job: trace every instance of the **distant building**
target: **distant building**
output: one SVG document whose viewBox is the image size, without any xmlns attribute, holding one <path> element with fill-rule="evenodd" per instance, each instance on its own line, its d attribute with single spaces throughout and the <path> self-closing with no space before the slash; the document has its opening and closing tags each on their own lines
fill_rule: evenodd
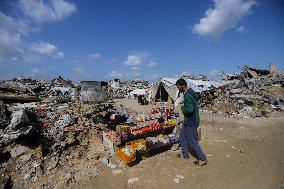
<svg viewBox="0 0 284 189">
<path fill-rule="evenodd" d="M 278 72 L 277 71 L 277 65 L 274 63 L 270 63 L 269 66 L 269 70 L 271 74 Z"/>
<path fill-rule="evenodd" d="M 110 81 L 110 87 L 113 88 L 117 88 L 115 89 L 120 88 L 120 79 L 114 79 Z"/>
</svg>

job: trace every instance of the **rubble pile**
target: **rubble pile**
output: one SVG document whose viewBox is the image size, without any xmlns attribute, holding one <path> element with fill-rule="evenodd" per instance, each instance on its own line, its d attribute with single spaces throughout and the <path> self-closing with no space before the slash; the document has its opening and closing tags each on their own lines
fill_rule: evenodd
<svg viewBox="0 0 284 189">
<path fill-rule="evenodd" d="M 71 105 L 62 106 L 61 104 L 43 103 L 36 103 L 37 107 L 31 107 L 31 103 L 22 104 L 21 108 L 14 104 L 10 104 L 11 116 L 10 124 L 5 128 L 0 130 L 0 157 L 7 153 L 10 158 L 8 158 L 0 164 L 0 175 L 4 175 L 4 180 L 6 183 L 10 177 L 15 188 L 30 188 L 35 184 L 43 182 L 42 188 L 66 187 L 76 180 L 87 180 L 99 174 L 93 160 L 87 172 L 85 167 L 80 164 L 90 158 L 98 158 L 101 156 L 108 157 L 108 153 L 103 146 L 99 148 L 100 142 L 96 143 L 96 148 L 98 152 L 94 155 L 88 155 L 90 142 L 95 140 L 93 136 L 96 136 L 96 129 L 94 121 L 97 120 L 102 110 L 106 111 L 113 111 L 112 104 L 104 105 L 85 105 L 80 102 L 75 102 Z M 55 174 L 70 175 L 65 178 L 48 180 L 48 182 L 41 180 L 44 178 L 48 178 Z M 37 184 L 35 188 L 39 187 Z"/>
<path fill-rule="evenodd" d="M 284 101 L 283 93 L 284 75 L 283 73 L 271 73 L 267 70 L 262 70 L 244 66 L 243 70 L 240 74 L 227 77 L 223 79 L 223 85 L 217 88 L 213 86 L 210 90 L 204 91 L 201 94 L 200 105 L 202 109 L 212 112 L 214 114 L 231 117 L 254 117 L 269 116 L 273 110 L 279 110 L 283 111 L 284 109 L 283 103 Z M 272 94 L 271 88 L 275 88 Z"/>
<path fill-rule="evenodd" d="M 149 87 L 150 85 L 148 81 L 140 81 L 134 80 L 126 81 L 122 81 L 118 79 L 114 79 L 114 80 L 109 81 L 110 85 L 110 93 L 112 98 L 115 99 L 119 99 L 126 98 L 128 97 L 130 92 L 136 89 L 144 89 Z"/>
<path fill-rule="evenodd" d="M 70 80 L 66 80 L 59 76 L 59 77 L 50 81 L 40 80 L 34 80 L 30 78 L 23 78 L 4 81 L 0 82 L 0 100 L 7 102 L 31 102 L 40 101 L 48 97 L 51 100 L 61 102 L 66 102 L 70 101 L 71 97 L 75 97 L 75 86 Z"/>
<path fill-rule="evenodd" d="M 76 98 L 73 90 L 74 86 L 70 81 L 60 77 L 51 81 L 38 81 L 25 79 L 6 82 L 2 82 L 0 86 L 0 94 L 3 98 L 0 101 L 0 188 L 8 188 L 12 186 L 15 188 L 62 188 L 67 187 L 76 181 L 85 181 L 100 174 L 100 172 L 97 168 L 97 160 L 101 157 L 105 157 L 109 158 L 109 152 L 104 148 L 103 144 L 98 141 L 96 128 L 101 116 L 109 111 L 114 111 L 113 103 L 109 102 L 98 104 L 85 104 Z M 32 85 L 43 86 L 42 90 L 34 91 Z M 28 100 L 23 100 L 23 96 L 35 97 Z M 14 95 L 15 99 L 7 98 L 6 94 Z M 97 140 L 94 147 L 92 142 Z M 57 99 L 69 99 L 67 100 L 59 100 Z"/>
</svg>

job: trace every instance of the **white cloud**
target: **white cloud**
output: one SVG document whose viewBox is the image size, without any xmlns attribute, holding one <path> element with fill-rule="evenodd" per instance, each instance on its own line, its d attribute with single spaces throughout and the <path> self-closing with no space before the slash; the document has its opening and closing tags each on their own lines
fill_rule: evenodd
<svg viewBox="0 0 284 189">
<path fill-rule="evenodd" d="M 41 55 L 45 55 L 50 56 L 54 58 L 61 58 L 64 56 L 63 52 L 58 51 L 57 47 L 53 44 L 46 42 L 35 42 L 27 43 L 26 40 L 32 33 L 40 31 L 40 25 L 38 22 L 34 22 L 34 20 L 41 21 L 56 21 L 64 19 L 76 10 L 76 6 L 74 4 L 66 2 L 62 0 L 55 0 L 47 1 L 46 0 L 44 4 L 43 1 L 29 0 L 19 0 L 15 10 L 16 14 L 12 17 L 7 15 L 0 11 L 0 24 L 1 22 L 0 31 L 0 64 L 7 64 L 11 62 L 26 63 L 36 63 L 41 62 Z"/>
<path fill-rule="evenodd" d="M 138 72 L 134 72 L 131 74 L 133 77 L 137 77 L 141 76 L 141 72 L 137 71 Z"/>
<path fill-rule="evenodd" d="M 143 68 L 139 67 L 134 67 L 136 66 L 132 67 L 131 66 L 131 70 L 135 70 L 133 71 L 137 70 L 141 70 Z"/>
<path fill-rule="evenodd" d="M 102 56 L 98 53 L 91 53 L 89 56 L 90 59 L 95 60 L 102 58 Z"/>
<path fill-rule="evenodd" d="M 33 43 L 31 44 L 30 49 L 31 51 L 39 53 L 44 55 L 49 56 L 56 58 L 63 58 L 64 56 L 63 52 L 58 51 L 58 49 L 55 45 L 45 42 L 39 41 L 41 42 Z"/>
<path fill-rule="evenodd" d="M 40 23 L 54 21 L 60 21 L 69 16 L 73 13 L 76 12 L 76 5 L 72 3 L 64 1 L 65 0 L 52 0 L 48 3 L 44 1 L 40 0 L 20 0 L 19 2 L 19 6 L 20 8 L 23 12 L 25 14 L 34 21 Z"/>
<path fill-rule="evenodd" d="M 145 66 L 149 67 L 153 67 L 157 65 L 157 63 L 153 61 L 149 61 L 151 62 Z"/>
<path fill-rule="evenodd" d="M 24 45 L 21 38 L 21 34 L 17 31 L 17 25 L 16 21 L 12 18 L 7 16 L 1 12 L 0 13 L 0 21 L 1 25 L 0 30 L 0 64 L 3 64 L 12 60 L 16 60 L 22 57 L 24 50 Z"/>
<path fill-rule="evenodd" d="M 144 57 L 138 54 L 131 54 L 129 55 L 128 56 L 126 62 L 125 60 L 125 65 L 130 66 L 135 66 L 143 64 L 142 63 L 142 58 Z"/>
<path fill-rule="evenodd" d="M 31 72 L 30 76 L 33 77 L 40 77 L 41 78 L 47 74 L 46 70 L 43 68 L 34 68 L 30 70 L 32 71 Z"/>
<path fill-rule="evenodd" d="M 145 80 L 149 81 L 153 81 L 152 82 L 157 80 L 161 77 L 160 76 L 159 74 L 153 74 L 148 76 L 147 77 L 146 75 Z"/>
<path fill-rule="evenodd" d="M 83 69 L 79 67 L 75 67 L 71 69 L 74 69 L 72 70 L 79 74 L 85 77 L 90 77 L 90 74 L 89 74 Z"/>
<path fill-rule="evenodd" d="M 123 76 L 123 74 L 115 70 L 112 71 L 107 75 L 111 78 L 122 78 Z"/>
<path fill-rule="evenodd" d="M 241 26 L 237 29 L 237 32 L 241 33 L 245 32 L 245 29 L 243 25 Z"/>
<path fill-rule="evenodd" d="M 213 79 L 217 77 L 218 77 L 218 76 L 220 72 L 221 71 L 216 70 L 212 70 L 207 74 L 209 79 Z"/>
<path fill-rule="evenodd" d="M 250 13 L 253 6 L 257 4 L 256 1 L 252 0 L 213 0 L 214 2 L 214 7 L 213 9 L 211 8 L 206 11 L 204 17 L 200 19 L 200 22 L 193 27 L 193 33 L 199 34 L 200 36 L 217 38 L 218 37 L 227 30 L 231 28 L 236 26 L 237 22 L 241 20 L 242 18 Z"/>
</svg>

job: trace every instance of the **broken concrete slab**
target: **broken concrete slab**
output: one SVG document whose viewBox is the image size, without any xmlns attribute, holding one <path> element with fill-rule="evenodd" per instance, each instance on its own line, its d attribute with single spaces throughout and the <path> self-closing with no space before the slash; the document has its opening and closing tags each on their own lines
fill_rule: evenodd
<svg viewBox="0 0 284 189">
<path fill-rule="evenodd" d="M 30 149 L 31 151 L 31 149 L 25 146 L 19 145 L 16 146 L 10 151 L 11 157 L 17 157 L 29 151 Z"/>
</svg>

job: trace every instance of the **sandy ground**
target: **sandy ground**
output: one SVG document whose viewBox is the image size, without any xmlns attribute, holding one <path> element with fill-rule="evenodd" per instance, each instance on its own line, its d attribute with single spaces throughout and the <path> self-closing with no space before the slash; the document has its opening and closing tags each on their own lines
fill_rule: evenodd
<svg viewBox="0 0 284 189">
<path fill-rule="evenodd" d="M 284 188 L 284 113 L 276 112 L 269 118 L 240 119 L 216 117 L 203 112 L 201 119 L 202 136 L 201 145 L 208 157 L 209 164 L 200 168 L 192 163 L 196 160 L 191 156 L 189 160 L 181 159 L 176 157 L 177 151 L 167 151 L 143 160 L 138 164 L 131 167 L 119 167 L 112 169 L 100 164 L 99 168 L 102 174 L 92 179 L 86 183 L 76 183 L 72 188 L 134 188 L 180 188 L 203 189 L 212 188 L 225 189 L 252 189 L 256 188 L 261 189 L 265 189 Z M 136 111 L 145 112 L 150 110 L 153 105 L 143 106 L 138 105 L 136 101 L 126 100 L 120 101 L 131 110 Z M 138 180 L 132 184 L 128 184 L 128 180 L 137 176 Z M 121 174 L 115 175 L 111 172 L 114 170 L 123 170 Z M 176 179 L 180 183 L 173 182 L 177 175 L 184 178 Z"/>
</svg>

